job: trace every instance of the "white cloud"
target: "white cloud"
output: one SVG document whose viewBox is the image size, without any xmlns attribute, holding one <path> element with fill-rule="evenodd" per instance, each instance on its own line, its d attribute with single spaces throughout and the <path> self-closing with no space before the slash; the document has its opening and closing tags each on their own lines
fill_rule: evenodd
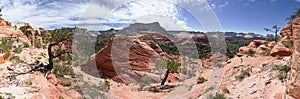
<svg viewBox="0 0 300 99">
<path fill-rule="evenodd" d="M 223 9 L 224 8 L 229 5 L 229 2 L 228 1 L 222 4 L 218 4 L 214 3 L 211 4 L 212 9 L 216 10 L 217 11 L 222 11 Z"/>
<path fill-rule="evenodd" d="M 300 0 L 295 0 L 295 1 L 300 3 Z"/>
<path fill-rule="evenodd" d="M 121 0 L 65 0 L 0 0 L 0 8 L 3 8 L 2 12 L 3 18 L 14 23 L 19 22 L 27 22 L 36 27 L 40 27 L 48 29 L 63 27 L 69 27 L 78 24 L 87 28 L 95 30 L 99 29 L 101 23 L 122 23 L 126 24 L 134 22 L 143 22 L 158 21 L 163 26 L 167 29 L 185 28 L 190 29 L 184 19 L 185 18 L 180 18 L 180 13 L 176 7 L 176 3 L 172 0 L 161 1 L 137 0 L 135 1 Z M 170 19 L 168 20 L 163 20 L 160 18 L 152 18 L 148 17 L 153 15 L 157 15 L 167 17 Z M 103 27 L 105 29 L 111 28 L 113 26 L 105 24 Z M 149 16 L 142 19 L 141 16 Z M 119 27 L 114 25 L 114 28 L 121 28 Z"/>
</svg>

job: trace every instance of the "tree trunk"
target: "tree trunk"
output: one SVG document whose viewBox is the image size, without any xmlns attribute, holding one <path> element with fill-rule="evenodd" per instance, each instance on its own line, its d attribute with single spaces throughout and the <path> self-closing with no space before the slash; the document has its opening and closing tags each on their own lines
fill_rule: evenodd
<svg viewBox="0 0 300 99">
<path fill-rule="evenodd" d="M 165 76 L 161 83 L 161 85 L 164 85 L 167 79 L 170 72 L 169 68 L 166 72 Z"/>
<path fill-rule="evenodd" d="M 54 57 L 52 53 L 52 45 L 51 43 L 48 47 L 48 53 L 49 59 L 48 60 L 49 64 L 45 67 L 47 70 L 52 70 L 53 68 L 53 59 Z"/>
</svg>

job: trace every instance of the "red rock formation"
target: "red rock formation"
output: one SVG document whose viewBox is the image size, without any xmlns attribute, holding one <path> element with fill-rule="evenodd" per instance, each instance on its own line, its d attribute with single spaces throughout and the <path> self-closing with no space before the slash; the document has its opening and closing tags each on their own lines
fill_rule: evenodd
<svg viewBox="0 0 300 99">
<path fill-rule="evenodd" d="M 278 42 L 274 47 L 275 48 L 272 48 L 271 52 L 271 56 L 278 56 L 276 55 L 283 56 L 290 56 L 292 54 L 292 50 L 289 48 L 288 48 L 284 45 L 282 40 Z"/>
<path fill-rule="evenodd" d="M 2 18 L 0 16 L 0 26 L 4 26 L 9 27 L 11 28 L 12 26 L 11 22 L 6 21 Z"/>
<path fill-rule="evenodd" d="M 58 85 L 58 81 L 54 74 L 49 74 L 48 78 L 45 78 L 43 74 L 39 72 L 36 72 L 32 81 L 32 86 L 38 87 L 40 90 L 37 92 L 35 92 L 32 98 L 35 99 L 44 99 L 42 98 L 51 99 L 60 99 L 62 97 L 66 99 L 77 99 L 82 98 L 81 94 L 78 92 L 70 92 L 73 91 L 68 88 L 64 87 L 60 85 Z M 65 89 L 68 89 L 68 91 L 65 91 Z"/>
<path fill-rule="evenodd" d="M 19 29 L 22 30 L 22 31 L 27 37 L 31 43 L 31 47 L 33 47 L 34 49 L 35 45 L 35 37 L 36 39 L 35 34 L 35 30 L 29 25 L 25 26 L 24 26 Z"/>
<path fill-rule="evenodd" d="M 289 95 L 297 99 L 298 98 L 300 97 L 300 70 L 299 72 L 300 68 L 300 37 L 300 18 L 297 18 L 297 19 L 293 21 L 291 25 L 292 25 L 292 31 L 291 31 L 288 33 L 292 36 L 293 46 L 292 62 L 291 69 L 291 76 L 289 86 Z"/>
<path fill-rule="evenodd" d="M 126 68 L 124 64 L 129 64 L 132 70 L 131 74 L 129 74 L 125 78 L 133 82 L 137 82 L 136 75 L 140 76 L 145 74 L 149 74 L 150 73 L 152 68 L 153 68 L 154 61 L 165 59 L 169 59 L 170 58 L 167 54 L 163 52 L 157 44 L 153 43 L 152 37 L 150 36 L 158 36 L 156 35 L 147 34 L 139 37 L 135 36 L 128 36 L 130 37 L 122 36 L 117 36 L 113 37 L 106 47 L 101 50 L 95 55 L 92 56 L 87 62 L 86 66 L 91 67 L 94 65 L 98 66 L 97 67 L 102 73 L 116 81 L 121 82 L 122 82 L 119 77 L 121 75 L 117 75 L 115 68 Z M 125 58 L 127 54 L 128 55 L 129 60 L 124 60 L 123 56 Z M 127 53 L 126 48 L 127 46 L 127 49 L 129 45 L 130 47 L 128 53 Z M 160 41 L 164 41 L 165 40 L 159 39 Z M 116 56 L 112 57 L 112 52 L 114 56 L 115 55 Z M 159 80 L 155 79 L 157 80 L 153 80 L 158 82 Z M 87 68 L 85 67 L 81 67 L 85 69 Z M 91 74 L 94 75 L 98 75 L 96 74 Z M 96 73 L 95 70 L 94 73 Z"/>
</svg>

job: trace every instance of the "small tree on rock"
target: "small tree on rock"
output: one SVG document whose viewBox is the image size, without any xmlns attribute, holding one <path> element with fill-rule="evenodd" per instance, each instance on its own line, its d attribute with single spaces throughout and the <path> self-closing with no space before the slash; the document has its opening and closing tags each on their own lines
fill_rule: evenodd
<svg viewBox="0 0 300 99">
<path fill-rule="evenodd" d="M 48 46 L 48 54 L 49 58 L 48 60 L 49 64 L 45 66 L 45 69 L 47 69 L 47 71 L 51 71 L 53 69 L 54 65 L 54 59 L 55 59 L 62 56 L 66 54 L 71 54 L 72 50 L 71 48 L 67 48 L 72 45 L 72 34 L 70 30 L 71 29 L 64 28 L 60 29 L 57 29 L 51 32 L 49 37 L 43 39 L 47 39 L 48 42 L 50 42 Z M 47 77 L 47 72 L 46 75 Z"/>
<path fill-rule="evenodd" d="M 275 40 L 275 42 L 277 42 L 278 33 L 280 29 L 280 27 L 278 27 L 277 25 L 275 25 L 272 27 L 272 29 L 269 29 L 269 28 L 264 28 L 265 31 L 267 31 L 267 32 L 271 32 L 275 34 L 274 40 Z M 275 29 L 273 30 L 273 29 Z"/>
<path fill-rule="evenodd" d="M 176 62 L 173 60 L 164 60 L 162 61 L 166 61 L 167 65 L 167 69 L 164 77 L 161 83 L 161 85 L 164 85 L 166 81 L 169 74 L 170 73 L 174 73 L 178 72 L 179 68 L 180 68 L 181 64 Z"/>
</svg>

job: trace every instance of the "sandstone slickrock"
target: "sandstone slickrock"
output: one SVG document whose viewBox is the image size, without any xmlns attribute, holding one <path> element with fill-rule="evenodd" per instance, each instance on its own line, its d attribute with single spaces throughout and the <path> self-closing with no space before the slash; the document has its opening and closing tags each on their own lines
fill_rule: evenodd
<svg viewBox="0 0 300 99">
<path fill-rule="evenodd" d="M 119 76 L 123 76 L 122 75 L 117 75 L 116 71 L 114 70 L 117 68 L 127 68 L 124 64 L 129 64 L 132 71 L 133 72 L 129 72 L 129 74 L 123 75 L 127 80 L 131 81 L 132 82 L 137 82 L 140 80 L 136 76 L 138 73 L 138 76 L 143 76 L 140 74 L 145 74 L 149 76 L 151 76 L 151 69 L 154 68 L 154 61 L 158 61 L 164 59 L 169 59 L 170 57 L 160 49 L 160 47 L 152 41 L 152 42 L 147 39 L 151 39 L 148 37 L 154 35 L 144 35 L 139 37 L 137 36 L 132 36 L 127 38 L 126 36 L 117 36 L 113 37 L 106 47 L 101 50 L 95 55 L 92 56 L 87 62 L 86 66 L 93 67 L 91 66 L 96 65 L 97 67 L 102 73 L 116 81 L 121 82 L 122 82 Z M 114 60 L 115 64 L 113 63 L 112 58 L 112 53 L 118 55 L 113 58 L 117 58 L 117 59 Z M 121 57 L 127 57 L 124 55 L 128 55 L 128 60 L 118 60 L 118 58 L 124 59 Z M 156 82 L 161 81 L 156 77 L 150 78 Z M 126 48 L 125 44 L 130 46 L 128 53 L 126 52 Z M 94 73 L 98 73 L 95 70 Z M 98 74 L 94 74 L 92 75 L 96 75 Z M 111 51 L 113 50 L 114 52 Z M 85 68 L 87 67 L 82 67 Z M 90 71 L 85 71 L 88 72 Z"/>
<path fill-rule="evenodd" d="M 292 54 L 292 50 L 291 49 L 286 47 L 283 43 L 283 41 L 281 41 L 277 43 L 274 47 L 274 49 L 273 47 L 270 54 L 273 56 L 278 56 L 276 55 L 283 56 L 290 56 Z"/>
</svg>

